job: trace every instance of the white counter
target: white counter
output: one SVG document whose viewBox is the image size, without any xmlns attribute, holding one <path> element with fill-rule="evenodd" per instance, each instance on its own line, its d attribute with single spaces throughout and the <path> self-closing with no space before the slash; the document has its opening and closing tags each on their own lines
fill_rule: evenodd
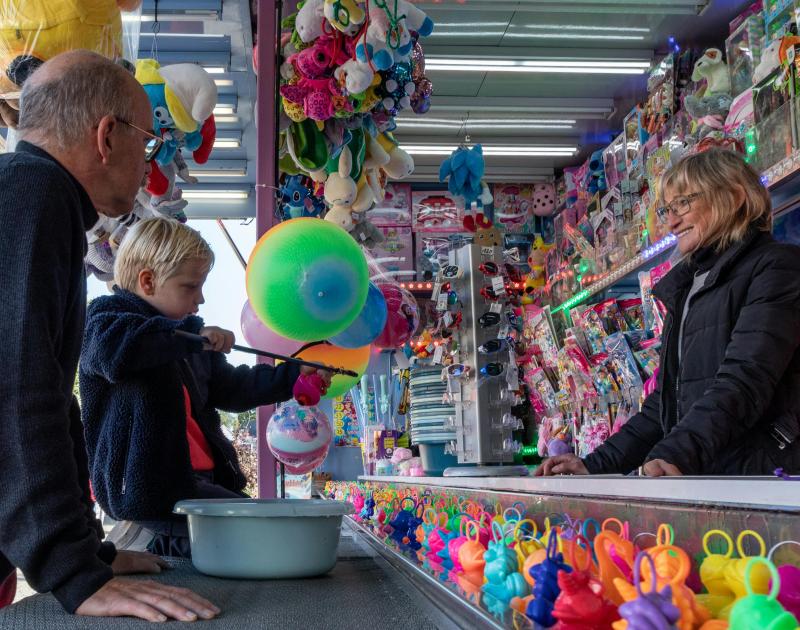
<svg viewBox="0 0 800 630">
<path fill-rule="evenodd" d="M 567 495 L 571 496 L 692 505 L 727 506 L 741 508 L 778 510 L 800 512 L 800 483 L 769 477 L 675 477 L 651 478 L 600 475 L 596 476 L 560 476 L 544 478 L 528 477 L 503 478 L 451 477 L 391 477 L 361 476 L 358 480 L 435 487 L 542 495 Z"/>
</svg>

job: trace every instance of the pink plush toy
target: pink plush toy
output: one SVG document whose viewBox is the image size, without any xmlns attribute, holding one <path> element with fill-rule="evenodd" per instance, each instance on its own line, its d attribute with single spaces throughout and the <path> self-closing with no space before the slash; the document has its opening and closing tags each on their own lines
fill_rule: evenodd
<svg viewBox="0 0 800 630">
<path fill-rule="evenodd" d="M 280 93 L 289 102 L 301 105 L 307 117 L 319 121 L 324 121 L 334 116 L 337 98 L 343 95 L 337 82 L 330 74 L 334 67 L 347 60 L 343 52 L 337 53 L 337 47 L 334 38 L 322 35 L 312 46 L 289 57 L 288 61 L 294 69 L 297 81 L 295 83 L 281 86 Z"/>
<path fill-rule="evenodd" d="M 555 210 L 555 186 L 551 183 L 533 184 L 533 194 L 532 205 L 533 213 L 538 216 L 551 216 Z"/>
</svg>

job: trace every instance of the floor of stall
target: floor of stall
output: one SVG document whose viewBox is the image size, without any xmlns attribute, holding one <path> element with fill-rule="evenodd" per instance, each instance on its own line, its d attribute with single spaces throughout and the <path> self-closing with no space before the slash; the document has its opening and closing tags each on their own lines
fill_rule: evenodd
<svg viewBox="0 0 800 630">
<path fill-rule="evenodd" d="M 339 549 L 339 559 L 335 568 L 326 576 L 301 580 L 277 580 L 263 581 L 220 579 L 203 575 L 196 571 L 188 561 L 172 561 L 173 569 L 153 578 L 157 581 L 191 589 L 214 602 L 223 609 L 223 614 L 213 621 L 199 621 L 191 626 L 255 630 L 261 629 L 356 628 L 392 628 L 409 627 L 422 630 L 441 628 L 477 627 L 456 622 L 429 601 L 417 585 L 391 566 L 364 541 L 364 537 L 345 525 Z M 66 614 L 56 600 L 49 594 L 28 597 L 0 611 L 0 627 L 4 630 L 40 630 L 44 628 L 108 630 L 151 627 L 147 622 L 129 618 L 91 618 Z"/>
</svg>

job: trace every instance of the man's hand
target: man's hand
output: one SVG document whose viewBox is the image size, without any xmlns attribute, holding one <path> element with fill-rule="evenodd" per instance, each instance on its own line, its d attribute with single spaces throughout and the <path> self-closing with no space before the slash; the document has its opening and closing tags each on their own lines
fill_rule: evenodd
<svg viewBox="0 0 800 630">
<path fill-rule="evenodd" d="M 219 352 L 230 353 L 232 347 L 235 342 L 235 337 L 233 332 L 214 326 L 209 326 L 201 329 L 198 334 L 208 339 L 208 343 L 205 345 L 206 349 Z"/>
<path fill-rule="evenodd" d="M 170 565 L 164 560 L 158 556 L 145 552 L 119 550 L 111 566 L 115 575 L 121 575 L 141 573 L 142 574 L 154 574 L 161 573 L 162 569 L 168 569 Z"/>
<path fill-rule="evenodd" d="M 646 476 L 654 477 L 669 476 L 682 476 L 682 472 L 674 465 L 660 459 L 655 459 L 644 463 L 643 470 Z"/>
<path fill-rule="evenodd" d="M 588 475 L 589 473 L 584 464 L 582 459 L 573 454 L 565 454 L 545 459 L 539 467 L 535 471 L 534 476 L 571 475 Z"/>
<path fill-rule="evenodd" d="M 163 622 L 170 618 L 182 621 L 194 621 L 199 618 L 212 619 L 221 611 L 208 601 L 187 589 L 160 584 L 152 581 L 134 580 L 123 578 L 113 578 L 90 597 L 76 610 L 76 614 L 86 616 L 109 617 L 127 616 L 136 617 L 152 622 Z"/>
<path fill-rule="evenodd" d="M 306 375 L 317 374 L 321 377 L 324 383 L 325 387 L 325 391 L 322 392 L 323 396 L 326 393 L 331 384 L 332 372 L 308 366 L 301 366 L 300 370 L 302 374 Z"/>
</svg>

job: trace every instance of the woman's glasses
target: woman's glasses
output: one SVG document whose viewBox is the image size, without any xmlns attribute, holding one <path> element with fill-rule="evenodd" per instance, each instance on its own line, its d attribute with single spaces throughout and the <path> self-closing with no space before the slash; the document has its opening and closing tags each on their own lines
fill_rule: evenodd
<svg viewBox="0 0 800 630">
<path fill-rule="evenodd" d="M 703 194 L 698 192 L 683 196 L 676 197 L 671 203 L 656 209 L 656 215 L 661 223 L 667 223 L 670 214 L 679 218 L 688 213 L 691 209 L 691 202 Z"/>
</svg>

